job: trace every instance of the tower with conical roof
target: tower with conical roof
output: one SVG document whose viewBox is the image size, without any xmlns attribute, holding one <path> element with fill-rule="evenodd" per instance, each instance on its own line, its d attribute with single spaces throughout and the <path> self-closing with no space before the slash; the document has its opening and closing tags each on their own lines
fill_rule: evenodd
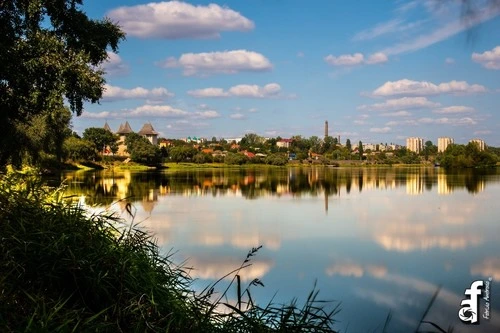
<svg viewBox="0 0 500 333">
<path fill-rule="evenodd" d="M 108 121 L 106 121 L 103 128 L 108 131 L 111 132 L 112 132 L 112 131 L 108 123 L 106 122 Z"/>
<path fill-rule="evenodd" d="M 143 136 L 149 140 L 153 145 L 157 145 L 158 144 L 157 140 L 158 134 L 159 133 L 155 131 L 151 123 L 147 123 L 145 124 L 144 124 L 140 131 L 139 130 L 138 134 Z"/>
</svg>

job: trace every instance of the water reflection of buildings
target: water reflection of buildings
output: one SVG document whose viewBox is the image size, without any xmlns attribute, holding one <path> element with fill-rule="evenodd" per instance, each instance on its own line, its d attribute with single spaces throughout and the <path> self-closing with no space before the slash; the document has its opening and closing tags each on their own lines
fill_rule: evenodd
<svg viewBox="0 0 500 333">
<path fill-rule="evenodd" d="M 437 176 L 437 181 L 438 183 L 437 188 L 438 186 L 437 191 L 439 195 L 447 195 L 452 193 L 453 191 L 452 187 L 448 184 L 447 178 L 446 174 L 442 173 L 439 173 Z"/>
<path fill-rule="evenodd" d="M 423 194 L 424 188 L 429 192 L 435 186 L 439 195 L 451 194 L 457 188 L 466 189 L 470 194 L 484 191 L 486 177 L 473 171 L 454 174 L 446 174 L 441 169 L 425 168 L 335 168 L 311 167 L 307 168 L 265 169 L 249 170 L 214 169 L 199 171 L 183 171 L 167 173 L 135 173 L 127 171 L 121 172 L 74 173 L 67 175 L 70 192 L 79 195 L 87 195 L 89 204 L 109 205 L 117 201 L 123 211 L 127 202 L 141 202 L 145 211 L 151 212 L 160 196 L 172 195 L 193 196 L 232 196 L 253 199 L 261 197 L 278 196 L 300 197 L 304 196 L 323 197 L 325 212 L 329 209 L 329 199 L 335 196 L 349 195 L 354 189 L 360 193 L 364 191 L 393 189 L 404 186 L 408 195 Z"/>
<path fill-rule="evenodd" d="M 418 195 L 422 193 L 423 191 L 423 179 L 419 173 L 408 173 L 406 179 L 406 193 L 409 195 Z"/>
</svg>

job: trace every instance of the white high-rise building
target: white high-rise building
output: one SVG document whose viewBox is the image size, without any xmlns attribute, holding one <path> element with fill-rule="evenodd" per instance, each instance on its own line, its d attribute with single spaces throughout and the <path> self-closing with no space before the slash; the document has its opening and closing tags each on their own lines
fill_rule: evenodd
<svg viewBox="0 0 500 333">
<path fill-rule="evenodd" d="M 473 143 L 475 143 L 478 147 L 480 151 L 483 151 L 485 148 L 485 142 L 481 139 L 473 139 L 468 142 Z"/>
<path fill-rule="evenodd" d="M 438 140 L 438 152 L 444 152 L 450 144 L 454 144 L 454 139 L 449 137 L 439 137 Z"/>
<path fill-rule="evenodd" d="M 415 137 L 411 137 L 406 139 L 406 146 L 408 150 L 415 152 L 418 154 L 419 153 L 423 150 L 423 139 L 421 138 Z"/>
</svg>

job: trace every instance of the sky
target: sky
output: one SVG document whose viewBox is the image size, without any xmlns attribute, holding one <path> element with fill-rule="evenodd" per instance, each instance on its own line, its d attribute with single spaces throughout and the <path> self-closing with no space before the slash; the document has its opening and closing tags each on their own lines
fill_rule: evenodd
<svg viewBox="0 0 500 333">
<path fill-rule="evenodd" d="M 108 51 L 109 58 L 103 65 L 106 82 L 103 98 L 99 104 L 86 104 L 84 114 L 73 119 L 73 129 L 81 134 L 86 127 L 103 127 L 106 120 L 114 131 L 127 120 L 135 132 L 148 121 L 163 138 L 199 137 L 236 138 L 252 132 L 265 137 L 324 136 L 324 121 L 329 121 L 329 135 L 356 142 L 405 144 L 406 137 L 415 136 L 437 143 L 437 137 L 450 136 L 458 143 L 466 143 L 473 138 L 482 138 L 488 145 L 500 146 L 500 108 L 500 6 L 491 6 L 492 0 L 473 0 L 474 8 L 465 8 L 460 0 L 371 0 L 345 1 L 267 0 L 185 1 L 145 2 L 133 0 L 110 0 L 106 1 L 85 1 L 82 8 L 92 19 L 107 17 L 121 26 L 127 36 L 116 53 Z"/>
</svg>

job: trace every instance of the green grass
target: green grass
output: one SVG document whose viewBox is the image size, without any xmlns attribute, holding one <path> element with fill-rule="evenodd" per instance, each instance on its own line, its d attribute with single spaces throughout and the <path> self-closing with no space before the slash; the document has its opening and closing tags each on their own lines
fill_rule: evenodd
<svg viewBox="0 0 500 333">
<path fill-rule="evenodd" d="M 192 280 L 184 267 L 175 266 L 169 256 L 163 256 L 148 233 L 108 213 L 91 215 L 64 196 L 64 190 L 44 187 L 34 169 L 23 172 L 10 171 L 0 178 L 0 331 L 49 332 L 60 331 L 131 332 L 334 332 L 333 325 L 337 307 L 318 299 L 318 291 L 314 288 L 302 306 L 295 300 L 283 305 L 270 303 L 262 307 L 252 297 L 251 288 L 264 285 L 257 278 L 245 288 L 240 284 L 239 273 L 250 265 L 259 248 L 252 249 L 239 267 L 199 293 L 191 291 Z M 238 300 L 236 304 L 225 303 L 230 288 L 237 288 Z M 220 280 L 232 276 L 231 282 L 225 290 L 217 291 Z M 132 208 L 129 204 L 127 211 L 132 215 Z"/>
</svg>

